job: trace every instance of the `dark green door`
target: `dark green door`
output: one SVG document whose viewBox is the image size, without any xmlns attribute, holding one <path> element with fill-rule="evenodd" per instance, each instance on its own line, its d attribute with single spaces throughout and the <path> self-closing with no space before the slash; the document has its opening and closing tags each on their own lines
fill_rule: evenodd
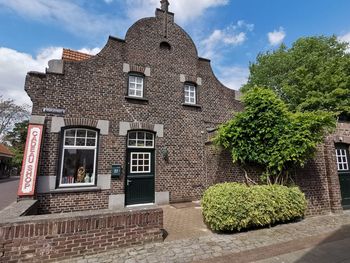
<svg viewBox="0 0 350 263">
<path fill-rule="evenodd" d="M 342 200 L 342 205 L 344 209 L 350 209 L 350 177 L 349 156 L 349 146 L 344 144 L 340 145 L 336 145 L 336 151 L 337 165 L 340 184 Z"/>
<path fill-rule="evenodd" d="M 155 199 L 155 164 L 154 135 L 151 133 L 137 131 L 139 132 L 130 132 L 128 137 L 127 163 L 125 188 L 126 196 L 126 205 L 134 205 L 139 204 L 154 203 Z"/>
</svg>

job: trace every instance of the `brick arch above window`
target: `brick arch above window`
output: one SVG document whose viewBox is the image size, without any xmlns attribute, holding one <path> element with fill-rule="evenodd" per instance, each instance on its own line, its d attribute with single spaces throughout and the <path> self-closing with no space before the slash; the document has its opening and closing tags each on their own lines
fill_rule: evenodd
<svg viewBox="0 0 350 263">
<path fill-rule="evenodd" d="M 146 122 L 120 122 L 119 125 L 119 135 L 121 136 L 125 136 L 127 135 L 129 131 L 141 130 L 146 131 L 150 131 L 156 133 L 156 136 L 159 137 L 163 137 L 164 135 L 164 125 L 162 124 L 154 124 Z"/>
<path fill-rule="evenodd" d="M 72 118 L 56 117 L 52 117 L 51 120 L 51 127 L 50 132 L 53 133 L 57 133 L 61 132 L 61 128 L 66 127 L 89 127 L 94 128 L 99 130 L 101 135 L 108 135 L 109 131 L 109 121 L 107 120 L 101 120 L 85 118 Z"/>
<path fill-rule="evenodd" d="M 132 72 L 139 73 L 147 77 L 151 76 L 151 71 L 150 67 L 146 67 L 134 64 L 123 63 L 123 71 L 124 73 L 128 73 Z"/>
<path fill-rule="evenodd" d="M 81 118 L 66 118 L 64 119 L 65 123 L 65 126 L 79 126 L 92 127 L 96 128 L 98 123 L 98 120 L 93 119 Z"/>
<path fill-rule="evenodd" d="M 335 143 L 339 143 L 346 144 L 350 145 L 350 136 L 335 136 L 334 141 Z"/>
</svg>

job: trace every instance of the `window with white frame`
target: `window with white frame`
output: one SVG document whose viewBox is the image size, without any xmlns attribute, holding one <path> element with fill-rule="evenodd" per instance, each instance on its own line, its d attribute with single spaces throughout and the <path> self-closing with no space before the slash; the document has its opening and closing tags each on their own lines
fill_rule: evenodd
<svg viewBox="0 0 350 263">
<path fill-rule="evenodd" d="M 348 171 L 349 169 L 348 157 L 347 155 L 348 153 L 346 149 L 345 149 L 340 148 L 336 149 L 336 155 L 338 171 Z"/>
<path fill-rule="evenodd" d="M 186 84 L 184 88 L 185 96 L 185 103 L 190 104 L 196 104 L 196 88 L 195 86 L 190 84 Z"/>
<path fill-rule="evenodd" d="M 138 97 L 142 98 L 144 95 L 144 77 L 142 76 L 133 75 L 129 75 L 128 94 L 128 96 L 137 97 Z"/>
<path fill-rule="evenodd" d="M 68 129 L 64 130 L 61 163 L 59 186 L 63 187 L 74 186 L 87 186 L 95 184 L 96 168 L 97 153 L 98 135 L 97 131 L 81 128 L 76 128 L 72 129 Z"/>
<path fill-rule="evenodd" d="M 147 152 L 132 152 L 130 158 L 130 173 L 150 173 L 151 169 L 151 153 Z"/>
<path fill-rule="evenodd" d="M 149 132 L 139 131 L 133 131 L 128 133 L 128 142 L 127 144 L 129 148 L 154 148 L 154 134 Z"/>
</svg>

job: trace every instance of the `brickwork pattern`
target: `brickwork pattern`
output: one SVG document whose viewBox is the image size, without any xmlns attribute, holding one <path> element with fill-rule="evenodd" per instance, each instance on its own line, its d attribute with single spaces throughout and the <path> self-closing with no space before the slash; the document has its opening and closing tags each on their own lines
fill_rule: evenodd
<svg viewBox="0 0 350 263">
<path fill-rule="evenodd" d="M 169 191 L 172 202 L 198 199 L 208 184 L 206 178 L 205 135 L 207 127 L 216 127 L 218 123 L 228 120 L 233 112 L 242 108 L 239 102 L 235 100 L 235 93 L 221 84 L 213 74 L 209 61 L 198 57 L 196 47 L 191 39 L 174 21 L 172 14 L 168 13 L 168 36 L 166 40 L 171 46 L 170 50 L 160 49 L 160 43 L 164 41 L 164 12 L 157 10 L 157 17 L 138 20 L 127 32 L 125 42 L 111 37 L 99 54 L 85 61 L 73 62 L 64 61 L 64 74 L 45 74 L 31 73 L 27 76 L 25 88 L 33 102 L 33 115 L 42 115 L 42 108 L 65 108 L 65 120 L 85 119 L 110 121 L 110 134 L 100 138 L 100 144 L 98 162 L 98 173 L 110 173 L 111 165 L 116 163 L 123 164 L 123 174 L 120 180 L 112 181 L 111 194 L 124 194 L 126 136 L 119 136 L 119 122 L 141 122 L 145 128 L 150 124 L 164 124 L 164 138 L 156 138 L 156 191 L 163 192 Z M 43 152 L 40 165 L 40 176 L 56 176 L 59 153 L 60 134 L 49 133 L 50 117 L 48 119 Z M 151 77 L 145 77 L 145 96 L 149 101 L 126 100 L 128 79 L 128 73 L 123 72 L 123 63 L 131 64 L 131 70 L 142 71 L 148 66 L 151 70 Z M 192 80 L 202 79 L 202 85 L 198 86 L 198 102 L 203 108 L 184 106 L 184 84 L 179 80 L 182 73 Z M 53 193 L 39 199 L 46 204 L 50 203 L 49 199 L 54 199 L 53 203 L 58 204 L 60 199 L 64 203 L 63 195 Z M 169 161 L 163 160 L 160 149 L 168 148 Z M 53 212 L 53 205 L 51 205 L 47 212 Z M 81 210 L 86 207 L 78 204 Z M 65 124 L 72 124 L 69 120 Z"/>
<path fill-rule="evenodd" d="M 39 213 L 43 214 L 50 213 L 75 212 L 76 211 L 108 209 L 108 197 L 111 191 L 107 190 L 108 191 L 82 192 L 76 192 L 72 193 L 70 192 L 58 193 L 38 194 L 36 198 L 39 202 L 38 209 Z"/>
<path fill-rule="evenodd" d="M 232 165 L 229 153 L 217 152 L 205 144 L 208 138 L 207 129 L 216 127 L 232 117 L 232 112 L 242 111 L 242 105 L 235 98 L 235 92 L 222 85 L 214 75 L 209 61 L 198 57 L 197 50 L 191 38 L 174 21 L 174 14 L 156 10 L 156 17 L 141 19 L 129 28 L 124 41 L 110 37 L 106 45 L 99 54 L 83 61 L 65 61 L 63 74 L 48 73 L 44 74 L 33 72 L 27 75 L 25 88 L 33 102 L 33 115 L 42 115 L 42 108 L 64 108 L 67 124 L 96 126 L 96 120 L 110 120 L 110 130 L 108 135 L 100 137 L 98 163 L 98 174 L 110 174 L 112 164 L 121 164 L 123 173 L 120 180 L 112 180 L 110 194 L 124 194 L 125 177 L 126 137 L 119 135 L 119 122 L 143 123 L 143 128 L 155 124 L 164 124 L 164 138 L 157 138 L 155 143 L 156 155 L 155 188 L 157 192 L 170 192 L 170 202 L 189 201 L 199 199 L 206 188 L 214 183 L 228 181 L 244 181 L 244 173 L 241 168 Z M 307 167 L 301 171 L 296 180 L 308 197 L 310 214 L 326 213 L 330 211 L 342 211 L 339 202 L 339 183 L 334 167 L 334 142 L 330 138 L 324 147 L 319 151 L 315 160 L 309 163 Z M 47 119 L 40 165 L 40 176 L 58 176 L 60 134 L 50 133 L 50 113 Z M 150 68 L 151 76 L 145 77 L 144 84 L 145 101 L 131 100 L 127 98 L 128 73 L 123 72 L 123 63 L 129 64 L 131 70 L 144 72 L 145 68 Z M 72 204 L 77 193 L 55 194 L 39 196 L 43 208 L 48 205 L 46 212 L 59 212 L 60 208 L 55 209 L 53 204 L 59 206 L 70 195 L 68 204 Z M 185 75 L 185 79 L 194 82 L 200 77 L 203 83 L 197 83 L 197 103 L 202 107 L 192 107 L 184 105 L 184 85 L 181 81 L 180 75 Z M 340 124 L 335 135 L 350 136 L 349 124 Z M 105 207 L 107 197 L 105 192 L 85 194 L 86 199 L 96 200 L 98 194 L 104 195 L 101 207 Z M 166 40 L 170 45 L 171 49 L 161 49 L 159 44 Z M 74 205 L 80 210 L 86 209 L 87 205 L 82 201 Z M 168 160 L 163 160 L 161 149 L 167 149 L 169 154 Z M 259 173 L 250 168 L 249 175 L 255 177 Z M 166 31 L 164 20 L 168 22 Z M 67 206 L 61 211 L 68 211 Z M 73 120 L 88 120 L 78 122 Z"/>
<path fill-rule="evenodd" d="M 309 161 L 304 168 L 297 170 L 296 175 L 295 182 L 301 189 L 304 192 L 308 202 L 308 209 L 307 213 L 310 215 L 314 215 L 330 212 L 330 205 L 328 184 L 324 152 L 324 145 L 320 145 L 318 149 L 316 156 L 313 160 Z"/>
<path fill-rule="evenodd" d="M 23 218 L 18 221 L 0 223 L 0 262 L 52 262 L 64 259 L 70 259 L 78 256 L 91 255 L 101 252 L 112 250 L 117 248 L 143 244 L 162 240 L 163 214 L 162 209 L 154 209 L 125 212 L 111 212 L 101 211 L 101 214 L 74 214 L 63 216 L 54 215 L 44 216 L 30 216 L 27 220 Z"/>
</svg>

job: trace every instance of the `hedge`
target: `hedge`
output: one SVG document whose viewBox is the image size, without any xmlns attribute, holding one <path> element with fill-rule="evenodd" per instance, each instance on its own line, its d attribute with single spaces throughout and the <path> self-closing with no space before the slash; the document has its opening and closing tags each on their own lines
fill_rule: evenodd
<svg viewBox="0 0 350 263">
<path fill-rule="evenodd" d="M 215 231 L 238 231 L 255 227 L 261 227 L 283 222 L 291 221 L 303 217 L 306 209 L 307 203 L 304 194 L 300 191 L 298 187 L 288 187 L 280 185 L 262 185 L 248 186 L 244 184 L 236 183 L 225 183 L 212 186 L 205 191 L 202 200 L 202 205 L 204 220 L 211 229 Z"/>
</svg>

